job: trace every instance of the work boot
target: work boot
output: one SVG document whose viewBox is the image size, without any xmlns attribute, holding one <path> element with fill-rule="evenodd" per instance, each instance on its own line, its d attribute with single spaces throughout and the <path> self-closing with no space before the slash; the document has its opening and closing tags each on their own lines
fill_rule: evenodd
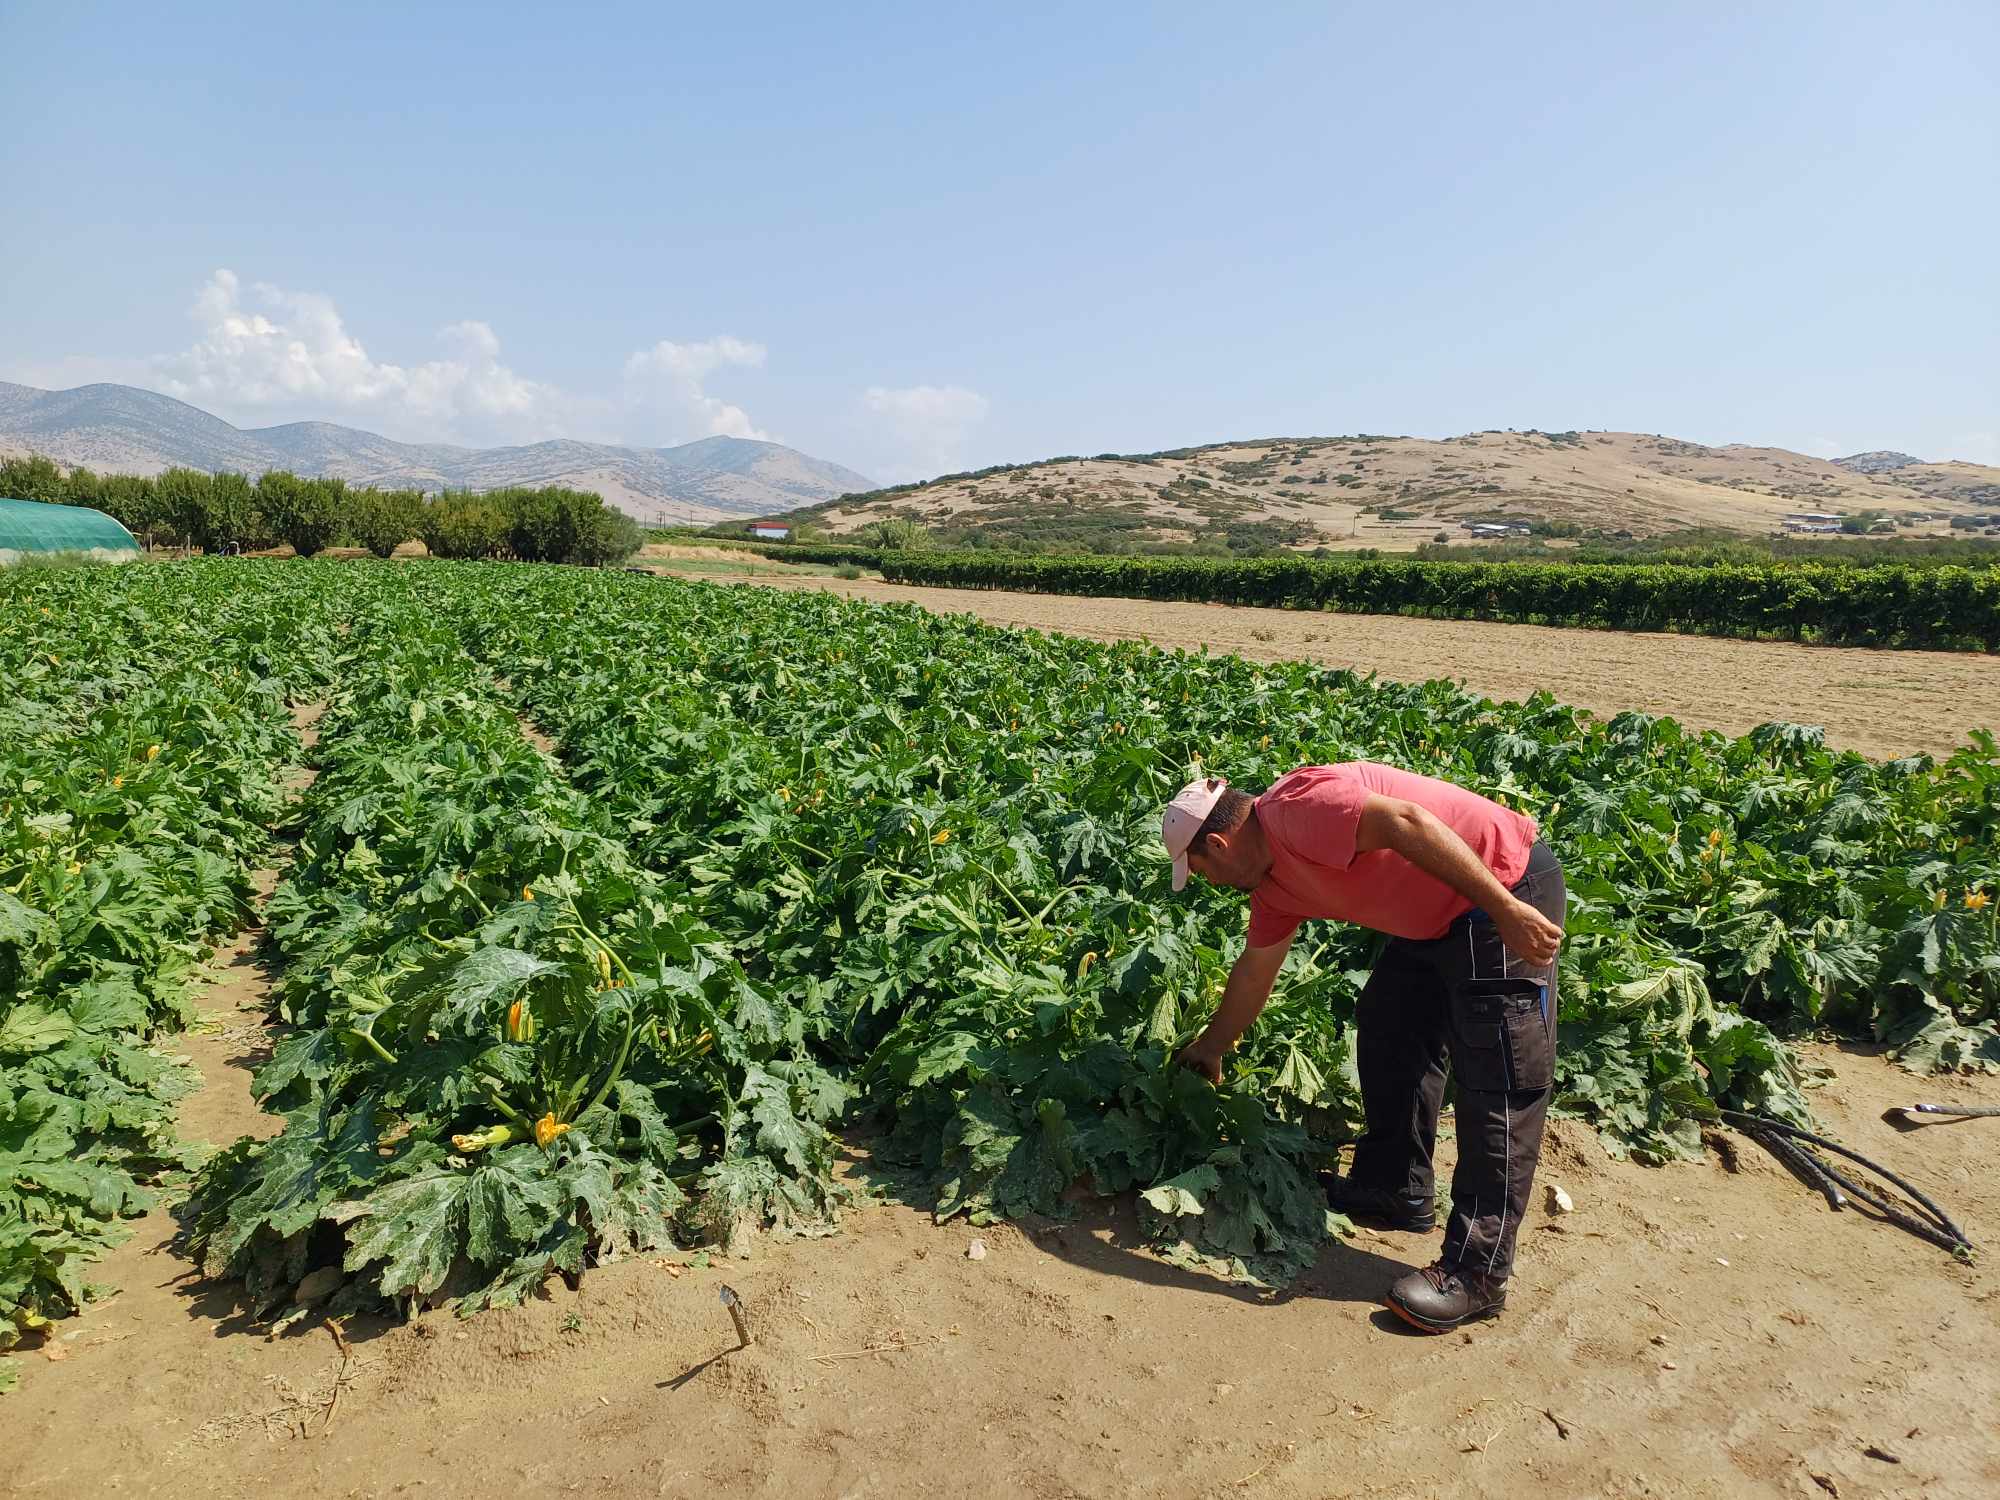
<svg viewBox="0 0 2000 1500">
<path fill-rule="evenodd" d="M 1329 1207 L 1334 1211 L 1352 1217 L 1360 1217 L 1385 1223 L 1393 1229 L 1419 1232 L 1430 1231 L 1436 1227 L 1435 1203 L 1431 1198 L 1356 1184 L 1350 1179 L 1337 1176 L 1325 1178 L 1326 1197 Z"/>
<path fill-rule="evenodd" d="M 1386 1300 L 1388 1306 L 1409 1323 L 1428 1332 L 1443 1333 L 1468 1322 L 1498 1315 L 1506 1303 L 1505 1282 L 1441 1262 L 1403 1276 L 1390 1287 Z"/>
</svg>

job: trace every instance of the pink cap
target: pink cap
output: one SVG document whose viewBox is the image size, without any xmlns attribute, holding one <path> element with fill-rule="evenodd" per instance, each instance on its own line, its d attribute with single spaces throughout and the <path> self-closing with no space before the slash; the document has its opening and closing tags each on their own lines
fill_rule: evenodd
<svg viewBox="0 0 2000 1500">
<path fill-rule="evenodd" d="M 1172 800 L 1163 812 L 1161 838 L 1173 860 L 1172 888 L 1176 891 L 1183 889 L 1189 877 L 1187 857 L 1188 847 L 1228 786 L 1224 778 L 1212 777 L 1188 783 Z"/>
</svg>

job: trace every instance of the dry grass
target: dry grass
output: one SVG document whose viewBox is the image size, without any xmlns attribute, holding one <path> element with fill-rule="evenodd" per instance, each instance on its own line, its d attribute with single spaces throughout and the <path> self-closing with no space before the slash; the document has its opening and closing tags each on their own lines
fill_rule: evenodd
<svg viewBox="0 0 2000 1500">
<path fill-rule="evenodd" d="M 651 562 L 665 560 L 719 560 L 743 562 L 760 562 L 765 560 L 758 554 L 747 550 L 720 546 L 653 543 L 641 548 L 635 559 L 640 562 Z"/>
</svg>

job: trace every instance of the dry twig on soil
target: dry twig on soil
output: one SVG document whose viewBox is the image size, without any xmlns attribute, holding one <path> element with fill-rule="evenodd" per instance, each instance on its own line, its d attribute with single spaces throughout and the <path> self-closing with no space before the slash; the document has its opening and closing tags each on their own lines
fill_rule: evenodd
<svg viewBox="0 0 2000 1500">
<path fill-rule="evenodd" d="M 915 1348 L 944 1342 L 943 1335 L 934 1334 L 917 1341 L 907 1340 L 899 1332 L 891 1335 L 888 1341 L 853 1350 L 812 1354 L 808 1357 L 816 1361 L 825 1362 L 893 1352 L 903 1352 Z"/>
<path fill-rule="evenodd" d="M 352 1359 L 351 1347 L 339 1327 L 329 1318 L 322 1321 L 323 1325 L 332 1336 L 341 1355 L 341 1364 L 336 1374 L 326 1408 L 320 1434 L 323 1438 L 330 1433 L 342 1388 L 347 1380 Z"/>
</svg>

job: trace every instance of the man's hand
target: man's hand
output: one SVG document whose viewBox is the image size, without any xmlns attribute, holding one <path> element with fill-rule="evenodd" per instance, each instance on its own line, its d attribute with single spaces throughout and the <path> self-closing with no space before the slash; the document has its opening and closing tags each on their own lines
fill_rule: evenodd
<svg viewBox="0 0 2000 1500">
<path fill-rule="evenodd" d="M 1213 1085 L 1220 1085 L 1222 1059 L 1231 1044 L 1214 1042 L 1205 1034 L 1183 1048 L 1175 1062 L 1202 1075 Z"/>
<path fill-rule="evenodd" d="M 1220 1085 L 1222 1060 L 1266 1004 L 1275 979 L 1293 939 L 1289 933 L 1281 941 L 1261 948 L 1246 948 L 1233 965 L 1220 1002 L 1204 1033 L 1180 1052 L 1175 1062 L 1203 1075 L 1211 1084 Z"/>
<path fill-rule="evenodd" d="M 1554 962 L 1563 933 L 1560 926 L 1531 905 L 1516 898 L 1510 898 L 1509 906 L 1492 915 L 1496 930 L 1506 948 L 1531 966 L 1544 967 Z"/>
</svg>

